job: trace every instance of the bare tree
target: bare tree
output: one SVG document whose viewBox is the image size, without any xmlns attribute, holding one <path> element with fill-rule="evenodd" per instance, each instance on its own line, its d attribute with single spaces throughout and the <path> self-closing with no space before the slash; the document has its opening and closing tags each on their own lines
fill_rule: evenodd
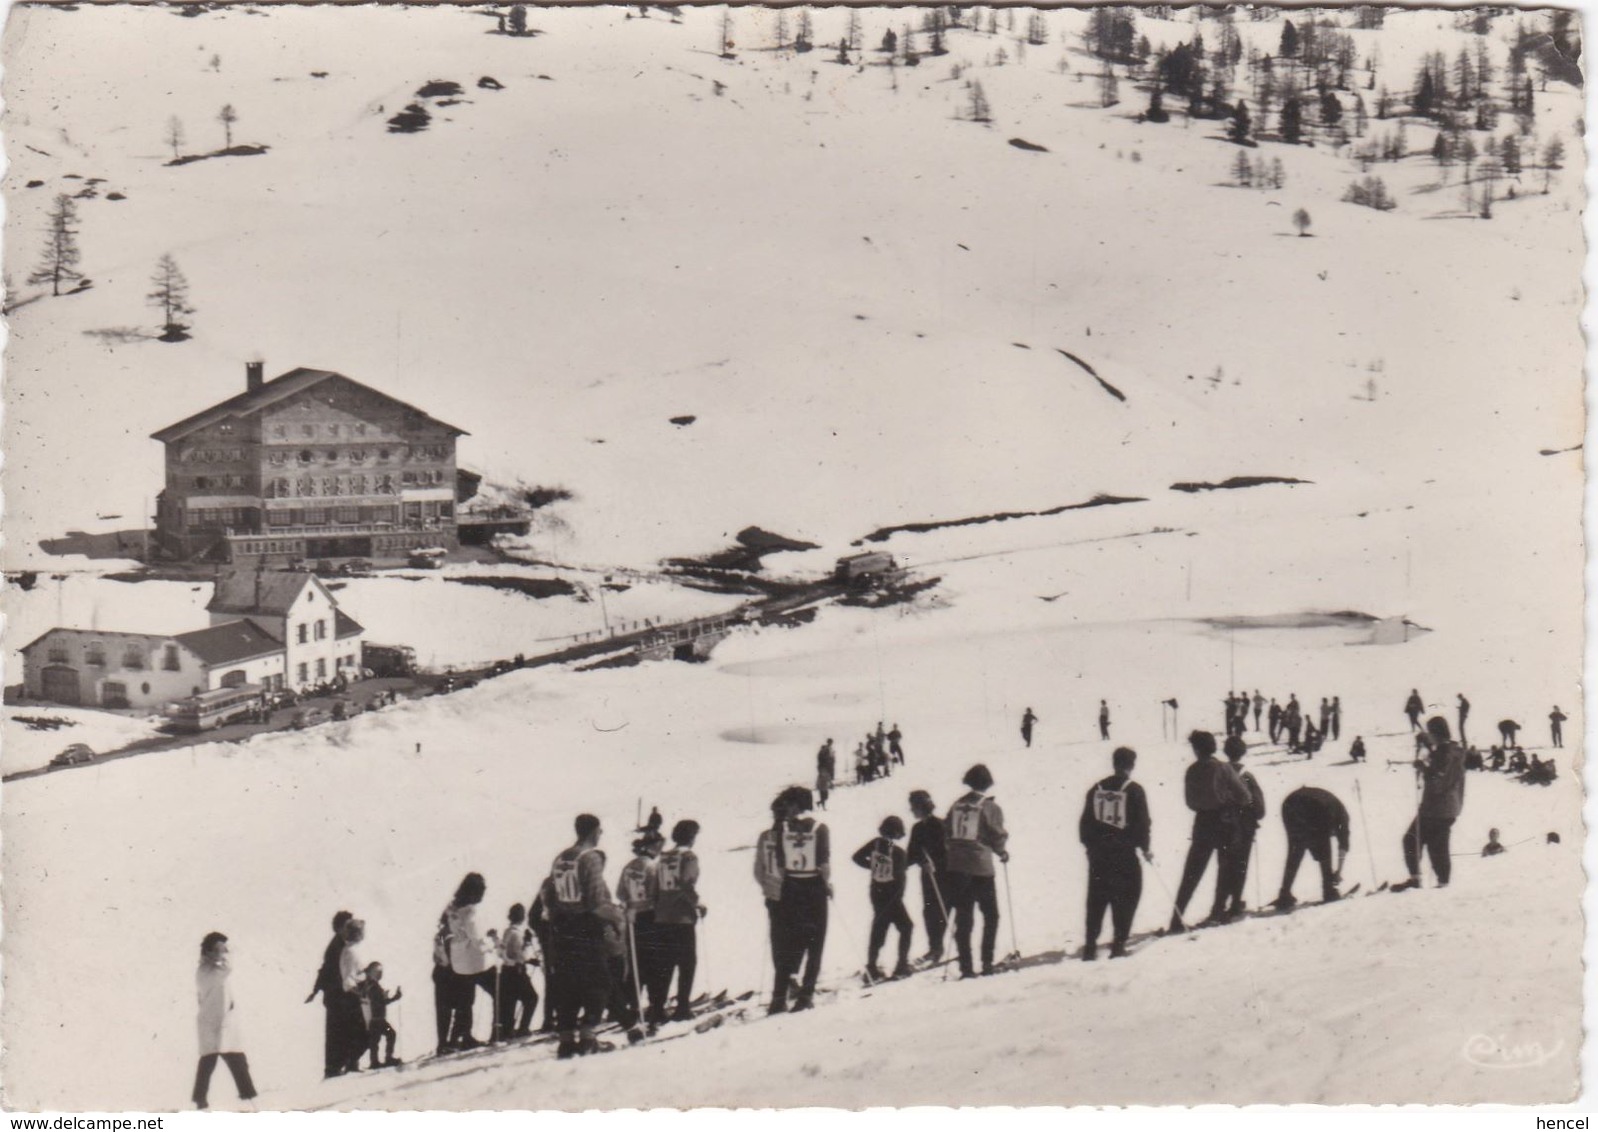
<svg viewBox="0 0 1598 1132">
<path fill-rule="evenodd" d="M 174 160 L 179 159 L 181 155 L 180 150 L 186 139 L 184 128 L 180 119 L 175 116 L 171 116 L 166 124 L 165 139 L 172 150 Z"/>
<path fill-rule="evenodd" d="M 187 280 L 170 254 L 165 254 L 160 259 L 152 279 L 153 290 L 146 296 L 147 302 L 153 307 L 161 310 L 163 320 L 161 341 L 175 342 L 187 339 L 189 326 L 180 320 L 194 313 L 194 308 L 188 304 L 188 285 Z"/>
<path fill-rule="evenodd" d="M 226 104 L 218 113 L 217 120 L 223 124 L 225 132 L 225 148 L 232 149 L 231 133 L 233 125 L 237 120 L 238 116 L 231 104 Z"/>
</svg>

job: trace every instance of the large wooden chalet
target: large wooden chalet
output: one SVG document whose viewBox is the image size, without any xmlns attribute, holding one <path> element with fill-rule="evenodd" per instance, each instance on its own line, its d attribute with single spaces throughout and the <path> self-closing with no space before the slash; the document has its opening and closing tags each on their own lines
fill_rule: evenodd
<svg viewBox="0 0 1598 1132">
<path fill-rule="evenodd" d="M 260 565 L 339 557 L 392 558 L 422 547 L 457 547 L 457 437 L 467 434 L 406 403 L 335 372 L 299 367 L 266 382 L 260 361 L 246 365 L 246 389 L 238 395 L 152 434 L 165 445 L 165 487 L 157 499 L 156 532 L 160 551 L 168 557 Z"/>
</svg>

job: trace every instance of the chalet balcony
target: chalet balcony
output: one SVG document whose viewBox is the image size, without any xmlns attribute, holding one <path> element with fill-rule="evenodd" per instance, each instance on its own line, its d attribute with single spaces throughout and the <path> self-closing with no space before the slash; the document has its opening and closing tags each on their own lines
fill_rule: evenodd
<svg viewBox="0 0 1598 1132">
<path fill-rule="evenodd" d="M 455 530 L 455 519 L 435 517 L 403 520 L 398 522 L 330 523 L 312 526 L 290 526 L 264 525 L 257 529 L 223 528 L 224 536 L 230 539 L 239 538 L 309 537 L 318 538 L 373 535 L 414 532 Z"/>
</svg>

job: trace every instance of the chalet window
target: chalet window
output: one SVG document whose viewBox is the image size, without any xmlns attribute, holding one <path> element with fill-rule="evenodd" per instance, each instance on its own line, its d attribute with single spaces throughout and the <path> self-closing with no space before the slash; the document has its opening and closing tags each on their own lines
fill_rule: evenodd
<svg viewBox="0 0 1598 1132">
<path fill-rule="evenodd" d="M 339 451 L 330 448 L 326 453 L 326 462 L 331 463 L 336 463 L 339 458 Z"/>
<path fill-rule="evenodd" d="M 300 662 L 297 666 L 297 679 L 298 683 L 303 684 L 308 682 L 308 671 L 307 664 Z"/>
<path fill-rule="evenodd" d="M 305 525 L 312 526 L 323 525 L 326 521 L 326 513 L 324 509 L 318 508 L 307 508 L 304 513 L 304 521 Z"/>
<path fill-rule="evenodd" d="M 106 661 L 103 643 L 99 642 L 92 642 L 87 647 L 84 661 L 86 665 L 103 667 L 106 665 Z"/>
<path fill-rule="evenodd" d="M 386 475 L 380 477 L 378 488 L 379 493 L 386 494 L 393 494 L 395 491 L 393 475 Z"/>
<path fill-rule="evenodd" d="M 340 435 L 340 426 L 336 423 L 330 423 L 328 427 L 329 435 L 336 438 Z"/>
<path fill-rule="evenodd" d="M 297 643 L 303 644 L 308 643 L 308 626 L 305 624 L 300 624 L 297 628 Z M 304 678 L 302 673 L 301 679 Z"/>
<path fill-rule="evenodd" d="M 352 426 L 355 436 L 365 436 L 368 427 L 363 423 L 357 423 Z"/>
<path fill-rule="evenodd" d="M 351 476 L 350 483 L 351 494 L 358 495 L 366 494 L 368 481 L 366 476 L 362 475 Z"/>
<path fill-rule="evenodd" d="M 298 454 L 298 459 L 301 464 L 309 464 L 313 462 L 314 456 L 310 449 L 302 449 Z"/>
<path fill-rule="evenodd" d="M 144 655 L 140 649 L 135 646 L 129 646 L 124 652 L 122 666 L 128 669 L 139 670 L 146 667 Z"/>
<path fill-rule="evenodd" d="M 233 424 L 229 423 L 224 423 L 220 425 L 219 431 L 223 434 L 231 434 L 234 430 Z"/>
<path fill-rule="evenodd" d="M 339 477 L 324 477 L 322 485 L 322 494 L 325 496 L 338 496 L 341 492 L 341 487 Z"/>
<path fill-rule="evenodd" d="M 311 424 L 303 424 L 301 430 L 303 436 L 308 438 L 316 436 L 315 426 Z"/>
<path fill-rule="evenodd" d="M 284 510 L 267 511 L 268 526 L 286 526 L 290 525 L 290 513 Z"/>
<path fill-rule="evenodd" d="M 439 516 L 448 518 L 453 516 L 453 503 L 450 501 L 444 501 L 439 504 Z"/>
<path fill-rule="evenodd" d="M 355 448 L 350 451 L 348 455 L 350 460 L 355 463 L 364 463 L 367 457 L 366 450 L 359 448 Z"/>
<path fill-rule="evenodd" d="M 287 463 L 288 457 L 287 453 L 279 451 L 273 451 L 268 456 L 268 462 L 272 465 L 277 466 L 281 466 Z"/>
<path fill-rule="evenodd" d="M 319 620 L 315 622 L 314 637 L 316 641 L 326 640 L 326 622 L 323 620 Z"/>
<path fill-rule="evenodd" d="M 360 522 L 359 508 L 351 506 L 342 506 L 335 509 L 335 522 L 350 524 Z"/>
<path fill-rule="evenodd" d="M 407 471 L 402 474 L 402 485 L 408 487 L 416 485 L 416 473 Z"/>
<path fill-rule="evenodd" d="M 417 502 L 405 504 L 405 514 L 407 519 L 421 519 L 421 504 Z"/>
<path fill-rule="evenodd" d="M 47 661 L 52 664 L 69 664 L 69 656 L 68 651 L 64 643 L 51 643 L 47 651 Z"/>
<path fill-rule="evenodd" d="M 282 424 L 274 425 L 273 434 L 276 438 L 285 439 L 287 434 L 287 430 L 286 426 Z"/>
<path fill-rule="evenodd" d="M 315 661 L 316 675 L 318 679 L 325 679 L 327 675 L 326 664 L 325 658 L 319 658 Z"/>
<path fill-rule="evenodd" d="M 169 644 L 164 649 L 163 669 L 167 671 L 181 671 L 178 646 Z"/>
<path fill-rule="evenodd" d="M 211 484 L 210 477 L 202 476 L 198 476 L 194 478 L 194 487 L 199 490 L 205 490 L 210 488 Z"/>
<path fill-rule="evenodd" d="M 386 461 L 390 459 L 391 454 L 391 450 L 387 448 L 380 448 L 378 451 L 378 461 Z"/>
</svg>

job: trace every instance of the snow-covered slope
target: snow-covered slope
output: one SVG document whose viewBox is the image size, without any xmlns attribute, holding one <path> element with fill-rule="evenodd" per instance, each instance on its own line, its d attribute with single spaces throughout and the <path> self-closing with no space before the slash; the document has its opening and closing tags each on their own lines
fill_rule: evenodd
<svg viewBox="0 0 1598 1132">
<path fill-rule="evenodd" d="M 848 852 L 919 785 L 946 806 L 971 761 L 988 761 L 1014 831 L 1014 927 L 1027 953 L 1078 943 L 1085 878 L 1074 829 L 1083 791 L 1108 768 L 1092 719 L 1106 697 L 1152 798 L 1156 858 L 1137 928 L 1162 924 L 1186 842 L 1182 742 L 1162 730 L 1161 700 L 1181 701 L 1181 728 L 1218 725 L 1226 687 L 1343 698 L 1345 737 L 1312 764 L 1250 754 L 1271 806 L 1259 849 L 1263 897 L 1280 876 L 1279 798 L 1302 781 L 1330 787 L 1357 810 L 1351 879 L 1393 879 L 1414 797 L 1400 706 L 1413 686 L 1441 713 L 1465 690 L 1478 732 L 1514 716 L 1537 744 L 1556 700 L 1580 734 L 1580 459 L 1539 454 L 1580 442 L 1579 181 L 1571 171 L 1480 221 L 1446 218 L 1425 159 L 1381 168 L 1401 205 L 1384 215 L 1338 201 L 1356 168 L 1325 148 L 1261 147 L 1288 167 L 1281 192 L 1221 186 L 1234 153 L 1212 124 L 1150 126 L 1096 106 L 1091 62 L 1070 49 L 1084 13 L 1047 12 L 1052 41 L 1016 60 L 1010 39 L 951 33 L 951 56 L 896 73 L 759 50 L 771 13 L 738 11 L 739 59 L 712 56 L 718 11 L 626 20 L 622 8 L 536 11 L 537 38 L 498 37 L 475 11 L 303 8 L 184 17 L 159 9 L 19 10 L 8 29 L 8 269 L 25 276 L 46 206 L 69 172 L 108 179 L 81 208 L 87 293 L 30 303 L 10 315 L 6 566 L 38 565 L 37 539 L 139 509 L 160 478 L 152 430 L 237 390 L 245 357 L 338 368 L 469 429 L 462 457 L 497 478 L 571 488 L 539 556 L 606 567 L 719 549 L 750 522 L 823 547 L 770 560 L 782 572 L 822 574 L 851 541 L 882 525 L 1054 508 L 1109 491 L 1141 502 L 892 537 L 883 545 L 941 584 L 912 608 L 825 610 L 811 627 L 734 635 L 707 665 L 523 673 L 312 732 L 151 755 L 28 781 L 5 792 L 5 1090 L 9 1107 L 178 1107 L 188 1091 L 194 944 L 213 927 L 229 932 L 252 1060 L 269 1106 L 570 1107 L 623 1104 L 1565 1099 L 1576 1074 L 1581 820 L 1574 745 L 1548 790 L 1474 776 L 1454 847 L 1469 854 L 1495 825 L 1514 846 L 1505 859 L 1460 861 L 1450 890 L 1364 900 L 1151 947 L 1126 964 L 1048 966 L 973 986 L 897 985 L 797 1017 L 574 1065 L 519 1066 L 367 1096 L 402 1079 L 318 1084 L 321 1010 L 302 1005 L 334 909 L 359 911 L 391 984 L 408 987 L 401 1052 L 427 1049 L 430 925 L 465 870 L 483 871 L 495 912 L 528 898 L 580 809 L 601 815 L 615 865 L 638 803 L 702 821 L 706 903 L 700 984 L 740 989 L 761 983 L 764 925 L 748 851 L 777 787 L 809 777 L 822 738 L 846 747 L 880 719 L 903 726 L 911 765 L 886 784 L 839 791 L 826 818 Z M 518 651 L 593 612 L 432 581 L 362 580 L 344 591 L 358 617 L 433 644 L 441 663 Z M 56 607 L 192 611 L 203 593 L 93 580 L 7 593 L 14 624 L 53 624 Z M 110 344 L 83 332 L 145 321 L 146 276 L 167 250 L 190 276 L 198 312 L 193 342 Z M 1336 629 L 1224 629 L 1214 618 L 1309 610 L 1407 617 L 1430 631 L 1388 648 Z M 1467 42 L 1444 13 L 1394 12 L 1379 39 L 1382 82 L 1402 90 L 1420 52 Z M 161 129 L 177 113 L 200 150 L 224 101 L 268 154 L 164 167 Z M 825 975 L 840 983 L 864 962 L 865 873 L 840 865 Z M 382 123 L 434 77 L 468 87 L 421 135 L 390 136 Z M 1573 135 L 1581 95 L 1554 82 L 1538 98 L 1538 136 Z M 980 77 L 998 120 L 992 129 L 961 120 L 957 61 Z M 1306 483 L 1188 494 L 1169 485 L 1239 475 L 1295 476 Z M 1499 1067 L 1478 1034 L 1506 1049 L 1549 1053 L 1537 1066 Z M 1189 37 L 1187 17 L 1139 22 L 1156 43 Z M 1057 350 L 1075 353 L 1128 396 L 1118 402 Z M 1015 733 L 1027 705 L 1043 720 L 1030 753 Z M 1338 766 L 1354 733 L 1371 747 L 1367 767 Z M 844 14 L 816 12 L 818 40 L 836 40 Z M 903 16 L 864 13 L 867 44 Z M 1314 239 L 1291 235 L 1296 207 L 1312 212 Z M 724 1073 L 686 1072 L 711 1050 Z M 1266 46 L 1279 26 L 1239 26 Z"/>
</svg>

